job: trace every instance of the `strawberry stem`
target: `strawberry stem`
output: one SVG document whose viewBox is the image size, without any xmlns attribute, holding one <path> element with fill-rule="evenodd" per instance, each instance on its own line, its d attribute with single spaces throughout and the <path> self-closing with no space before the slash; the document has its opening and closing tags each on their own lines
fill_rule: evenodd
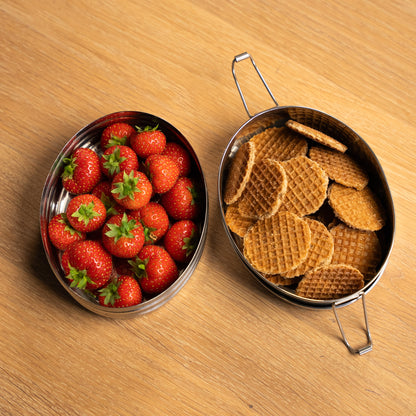
<svg viewBox="0 0 416 416">
<path fill-rule="evenodd" d="M 77 218 L 79 222 L 83 222 L 86 225 L 88 225 L 89 221 L 93 219 L 94 217 L 101 216 L 99 215 L 101 214 L 94 210 L 95 206 L 94 202 L 91 202 L 87 205 L 82 203 L 79 207 L 75 212 L 71 214 L 72 217 Z"/>
<path fill-rule="evenodd" d="M 119 296 L 118 289 L 121 283 L 117 280 L 114 280 L 104 287 L 99 290 L 100 295 L 105 297 L 104 302 L 105 305 L 111 304 L 113 306 L 115 302 L 115 300 L 120 299 L 120 294 Z"/>
<path fill-rule="evenodd" d="M 117 243 L 118 240 L 123 237 L 128 238 L 135 238 L 134 233 L 130 232 L 139 227 L 137 223 L 133 218 L 129 220 L 126 213 L 123 214 L 120 225 L 114 224 L 107 224 L 109 231 L 106 232 L 105 235 L 111 238 L 114 238 L 114 242 Z"/>
<path fill-rule="evenodd" d="M 158 130 L 158 123 L 155 127 L 147 126 L 143 128 L 139 127 L 140 126 L 135 126 L 136 129 L 138 133 L 145 132 L 150 132 Z"/>
<path fill-rule="evenodd" d="M 71 280 L 72 280 L 70 287 L 76 287 L 80 289 L 85 289 L 88 283 L 94 283 L 88 275 L 86 269 L 80 270 L 74 267 L 69 264 L 69 270 L 70 270 L 68 275 L 65 277 Z"/>
<path fill-rule="evenodd" d="M 120 156 L 120 148 L 117 148 L 111 153 L 103 156 L 103 157 L 105 161 L 103 164 L 104 168 L 108 170 L 109 174 L 112 176 L 117 173 L 120 172 L 120 164 L 128 158 Z"/>
<path fill-rule="evenodd" d="M 134 171 L 132 170 L 128 175 L 125 170 L 123 173 L 123 178 L 122 182 L 115 183 L 115 188 L 110 191 L 113 193 L 118 194 L 117 198 L 122 199 L 128 197 L 134 201 L 134 192 L 142 192 L 137 186 L 138 178 L 134 176 Z"/>
<path fill-rule="evenodd" d="M 61 176 L 64 179 L 72 179 L 75 168 L 77 167 L 76 160 L 77 159 L 72 156 L 71 157 L 62 159 L 65 166 L 63 172 Z"/>
</svg>

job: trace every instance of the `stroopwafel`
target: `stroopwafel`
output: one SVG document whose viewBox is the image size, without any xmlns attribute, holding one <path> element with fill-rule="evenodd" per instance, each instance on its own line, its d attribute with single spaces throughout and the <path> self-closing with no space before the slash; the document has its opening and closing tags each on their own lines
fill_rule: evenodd
<svg viewBox="0 0 416 416">
<path fill-rule="evenodd" d="M 363 189 L 369 183 L 369 177 L 363 168 L 354 160 L 348 155 L 335 150 L 317 147 L 312 147 L 309 151 L 309 157 L 320 165 L 324 170 L 328 176 L 336 182 L 349 187 L 353 187 L 359 190 Z"/>
<path fill-rule="evenodd" d="M 329 203 L 333 209 L 336 216 L 342 221 L 353 228 L 370 231 L 378 231 L 385 225 L 385 215 L 384 211 L 376 197 L 368 186 L 361 190 L 358 190 L 335 183 L 333 183 L 328 190 L 328 197 Z"/>
<path fill-rule="evenodd" d="M 366 231 L 354 229 L 341 222 L 330 230 L 334 240 L 334 253 L 331 262 L 333 264 L 346 264 L 355 267 L 363 274 L 365 279 L 370 279 L 375 275 L 381 260 L 382 251 L 379 240 L 375 232 L 371 231 Z"/>
<path fill-rule="evenodd" d="M 306 139 L 299 134 L 284 126 L 282 127 L 272 127 L 267 129 L 262 132 L 257 134 L 250 139 L 250 142 L 255 143 L 256 151 L 256 161 L 259 161 L 268 158 L 275 160 L 282 161 L 301 155 L 306 155 L 308 147 Z"/>
<path fill-rule="evenodd" d="M 323 223 L 306 217 L 305 220 L 309 226 L 311 231 L 311 244 L 306 258 L 299 266 L 286 272 L 282 273 L 282 277 L 287 278 L 291 278 L 305 274 L 307 272 L 325 264 L 330 264 L 334 250 L 334 241 L 333 237 Z"/>
<path fill-rule="evenodd" d="M 312 299 L 327 300 L 337 299 L 354 293 L 363 288 L 364 284 L 363 276 L 359 270 L 351 266 L 338 264 L 340 265 L 331 265 L 323 266 L 305 274 L 305 275 L 299 283 L 296 289 L 296 294 L 299 296 Z"/>
<path fill-rule="evenodd" d="M 288 120 L 285 125 L 291 129 L 318 143 L 339 151 L 343 153 L 349 148 L 337 140 L 315 129 L 305 125 L 293 120 Z"/>
<path fill-rule="evenodd" d="M 256 149 L 254 143 L 248 141 L 240 146 L 231 162 L 230 167 L 225 186 L 224 195 L 224 202 L 229 205 L 237 201 L 241 195 L 248 181 L 254 164 Z"/>
<path fill-rule="evenodd" d="M 226 223 L 232 232 L 236 234 L 241 237 L 244 237 L 250 227 L 255 223 L 256 219 L 245 217 L 240 214 L 238 207 L 239 201 L 237 201 L 227 207 L 225 215 L 225 219 Z"/>
<path fill-rule="evenodd" d="M 287 190 L 280 207 L 280 211 L 288 211 L 294 213 L 299 216 L 303 216 L 311 214 L 317 211 L 326 199 L 328 183 L 328 178 L 324 171 L 317 163 L 305 156 L 301 156 L 282 162 L 287 177 Z"/>
<path fill-rule="evenodd" d="M 269 159 L 265 159 L 254 164 L 250 177 L 238 203 L 238 208 L 241 215 L 245 217 L 258 219 L 273 215 L 279 208 L 287 188 L 287 180 L 286 173 L 279 161 Z"/>
<path fill-rule="evenodd" d="M 307 222 L 294 214 L 287 212 L 278 212 L 272 216 L 258 221 L 248 230 L 243 241 L 243 251 L 244 255 L 251 265 L 261 273 L 270 274 L 280 274 L 296 267 L 306 258 L 311 242 L 311 232 Z"/>
</svg>

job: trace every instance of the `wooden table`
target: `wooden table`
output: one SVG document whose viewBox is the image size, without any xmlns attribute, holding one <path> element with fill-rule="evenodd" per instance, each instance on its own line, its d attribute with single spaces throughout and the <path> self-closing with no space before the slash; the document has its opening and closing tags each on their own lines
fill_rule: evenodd
<svg viewBox="0 0 416 416">
<path fill-rule="evenodd" d="M 409 0 L 397 2 L 351 0 L 347 2 L 298 1 L 157 1 L 99 1 L 2 0 L 1 5 L 1 218 L 0 409 L 2 415 L 280 415 L 341 414 L 411 415 L 416 413 L 415 222 L 416 52 L 415 3 Z M 231 74 L 232 57 L 246 51 L 252 55 L 280 104 L 314 107 L 339 118 L 358 132 L 375 151 L 386 173 L 395 204 L 397 222 L 394 248 L 383 276 L 366 298 L 374 351 L 361 356 L 350 354 L 342 341 L 332 310 L 312 311 L 290 305 L 269 293 L 244 268 L 226 237 L 218 212 L 217 171 L 226 144 L 247 117 Z M 208 182 L 210 210 L 207 241 L 201 261 L 183 290 L 163 307 L 147 315 L 127 320 L 104 319 L 79 306 L 63 289 L 48 266 L 39 235 L 39 203 L 45 178 L 58 152 L 78 129 L 103 115 L 121 110 L 136 110 L 155 114 L 171 122 L 187 137 L 198 154 Z M 274 106 L 252 70 L 241 70 L 247 99 L 252 113 Z M 353 345 L 365 342 L 361 304 L 357 302 L 339 311 Z"/>
</svg>

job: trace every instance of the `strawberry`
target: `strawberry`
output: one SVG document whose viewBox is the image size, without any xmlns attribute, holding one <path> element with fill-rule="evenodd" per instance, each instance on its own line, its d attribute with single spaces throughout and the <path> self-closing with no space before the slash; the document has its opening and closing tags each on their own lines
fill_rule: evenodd
<svg viewBox="0 0 416 416">
<path fill-rule="evenodd" d="M 187 150 L 176 142 L 167 142 L 164 150 L 163 150 L 162 154 L 170 157 L 177 163 L 180 169 L 179 176 L 189 176 L 191 169 L 191 159 L 189 154 Z"/>
<path fill-rule="evenodd" d="M 115 145 L 110 147 L 106 149 L 100 159 L 101 170 L 107 177 L 111 178 L 121 171 L 125 170 L 128 172 L 131 170 L 138 170 L 139 165 L 137 155 L 130 147 L 126 146 L 119 145 Z"/>
<path fill-rule="evenodd" d="M 179 176 L 180 169 L 176 162 L 169 157 L 164 155 L 155 154 L 150 156 L 146 159 L 145 164 L 148 175 L 153 187 L 154 192 L 162 194 L 170 190 L 176 182 Z"/>
<path fill-rule="evenodd" d="M 72 227 L 79 231 L 88 233 L 99 229 L 104 224 L 106 217 L 106 209 L 102 201 L 92 194 L 83 194 L 74 197 L 68 204 L 66 212 L 68 220 Z"/>
<path fill-rule="evenodd" d="M 169 219 L 167 214 L 163 206 L 156 202 L 151 201 L 139 210 L 130 211 L 130 215 L 138 220 L 140 220 L 144 227 L 145 237 L 145 244 L 153 244 L 161 239 L 166 232 L 169 226 Z"/>
<path fill-rule="evenodd" d="M 61 261 L 66 278 L 71 282 L 69 286 L 92 291 L 105 285 L 110 278 L 112 271 L 112 257 L 103 247 L 99 241 L 91 240 L 83 240 L 71 244 L 63 254 Z"/>
<path fill-rule="evenodd" d="M 69 192 L 75 194 L 81 194 L 90 192 L 101 179 L 100 160 L 98 154 L 90 148 L 77 148 L 69 158 L 63 158 L 64 168 L 62 175 L 61 175 L 63 187 Z"/>
<path fill-rule="evenodd" d="M 167 213 L 175 220 L 190 219 L 194 219 L 199 215 L 200 209 L 200 204 L 198 200 L 198 196 L 195 185 L 189 177 L 183 177 L 178 179 L 174 186 L 166 193 L 161 196 L 161 203 L 164 207 Z"/>
<path fill-rule="evenodd" d="M 127 210 L 115 201 L 111 192 L 111 181 L 102 181 L 95 186 L 91 193 L 100 199 L 103 203 L 106 209 L 107 217 L 118 214 L 122 214 Z"/>
<path fill-rule="evenodd" d="M 154 127 L 147 126 L 143 129 L 136 126 L 137 131 L 131 137 L 130 141 L 130 145 L 139 157 L 145 159 L 149 156 L 153 154 L 160 154 L 164 150 L 166 143 L 166 136 L 162 131 L 158 129 L 158 125 Z"/>
<path fill-rule="evenodd" d="M 153 194 L 152 185 L 144 173 L 132 169 L 129 173 L 123 171 L 116 174 L 112 181 L 112 188 L 111 192 L 116 201 L 125 208 L 135 210 L 141 208 L 149 202 Z"/>
<path fill-rule="evenodd" d="M 109 307 L 127 307 L 136 305 L 142 303 L 142 294 L 141 289 L 137 281 L 131 276 L 122 275 L 109 283 L 98 291 L 99 294 L 98 299 L 101 305 Z"/>
<path fill-rule="evenodd" d="M 105 224 L 102 230 L 102 242 L 104 246 L 112 255 L 123 258 L 131 258 L 137 255 L 142 248 L 145 240 L 145 236 L 142 224 L 124 213 L 125 214 L 112 216 Z"/>
<path fill-rule="evenodd" d="M 196 247 L 198 240 L 196 224 L 190 220 L 181 220 L 174 223 L 170 229 L 167 232 L 164 238 L 164 247 L 174 260 L 181 263 L 187 262 L 191 257 Z"/>
<path fill-rule="evenodd" d="M 144 293 L 151 295 L 155 295 L 161 293 L 166 289 L 178 278 L 179 274 L 176 264 L 170 255 L 163 247 L 154 245 L 148 245 L 143 247 L 138 256 L 129 262 L 132 266 L 136 275 L 139 279 L 139 283 Z"/>
<path fill-rule="evenodd" d="M 54 216 L 50 221 L 48 225 L 48 232 L 50 240 L 53 245 L 60 250 L 66 250 L 67 247 L 74 242 L 84 240 L 86 239 L 86 234 L 82 232 L 75 230 L 70 224 L 65 213 L 61 213 Z"/>
<path fill-rule="evenodd" d="M 116 145 L 129 145 L 130 136 L 135 133 L 135 129 L 127 123 L 119 122 L 121 123 L 114 123 L 103 130 L 100 140 L 100 146 L 103 151 L 109 147 Z"/>
</svg>

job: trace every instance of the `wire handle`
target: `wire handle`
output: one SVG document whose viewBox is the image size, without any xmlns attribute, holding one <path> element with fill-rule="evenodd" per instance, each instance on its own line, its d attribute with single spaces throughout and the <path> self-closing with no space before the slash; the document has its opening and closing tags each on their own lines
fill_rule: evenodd
<svg viewBox="0 0 416 416">
<path fill-rule="evenodd" d="M 238 90 L 246 111 L 249 117 L 249 118 L 253 118 L 249 111 L 248 107 L 241 89 L 236 76 L 235 71 L 235 64 L 242 61 L 246 59 L 250 59 L 252 64 L 256 71 L 262 82 L 276 106 L 278 106 L 278 104 L 267 84 L 259 70 L 256 65 L 251 55 L 245 52 L 236 56 L 235 56 L 232 62 L 232 71 L 235 82 Z"/>
<path fill-rule="evenodd" d="M 365 303 L 365 295 L 362 291 L 358 296 L 362 301 L 365 323 L 366 328 L 365 329 L 366 334 L 367 338 L 367 344 L 360 348 L 354 349 L 348 342 L 336 310 L 338 306 L 342 305 L 342 302 L 335 302 L 331 305 L 338 324 L 344 342 L 350 352 L 354 354 L 359 353 L 357 354 L 362 355 L 372 350 L 372 341 L 369 329 L 367 313 Z"/>
</svg>

